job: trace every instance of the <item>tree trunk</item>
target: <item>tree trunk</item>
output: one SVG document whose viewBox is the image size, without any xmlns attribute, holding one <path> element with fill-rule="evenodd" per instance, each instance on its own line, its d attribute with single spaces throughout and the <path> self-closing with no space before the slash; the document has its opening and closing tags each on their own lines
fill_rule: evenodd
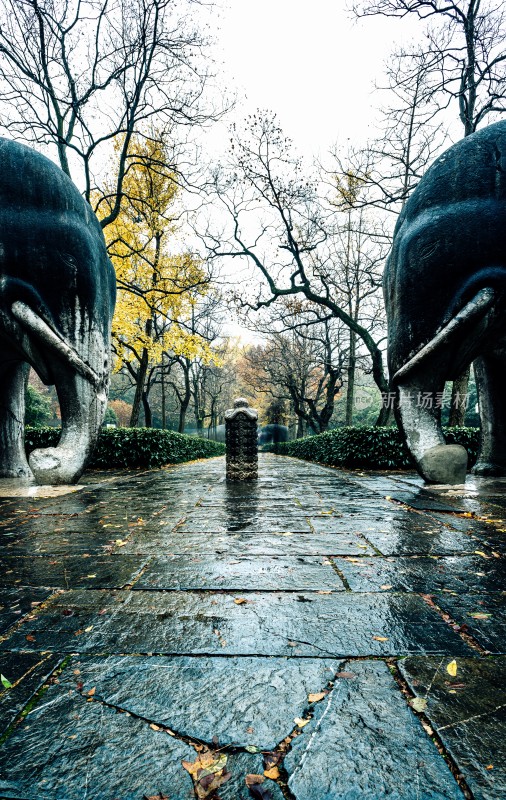
<svg viewBox="0 0 506 800">
<path fill-rule="evenodd" d="M 144 387 L 148 366 L 148 353 L 146 349 L 144 349 L 142 354 L 138 372 L 137 375 L 137 382 L 129 426 L 132 427 L 138 427 L 139 425 L 140 408 L 144 391 Z"/>
<path fill-rule="evenodd" d="M 152 428 L 152 414 L 148 398 L 148 394 L 145 390 L 142 394 L 142 401 L 145 419 L 145 428 Z"/>
<path fill-rule="evenodd" d="M 162 362 L 161 377 L 161 421 L 162 429 L 166 429 L 166 401 L 165 382 L 165 378 L 163 366 Z"/>
<path fill-rule="evenodd" d="M 470 374 L 470 365 L 457 379 L 453 381 L 451 403 L 449 421 L 449 426 L 464 426 L 467 408 L 468 396 L 468 386 Z"/>
<path fill-rule="evenodd" d="M 297 439 L 305 437 L 304 436 L 304 421 L 302 417 L 298 416 L 297 419 L 297 424 L 296 437 Z"/>
<path fill-rule="evenodd" d="M 351 426 L 353 422 L 353 412 L 355 388 L 356 356 L 356 336 L 354 332 L 350 330 L 350 351 L 347 375 L 346 413 L 345 420 L 345 426 Z"/>
</svg>

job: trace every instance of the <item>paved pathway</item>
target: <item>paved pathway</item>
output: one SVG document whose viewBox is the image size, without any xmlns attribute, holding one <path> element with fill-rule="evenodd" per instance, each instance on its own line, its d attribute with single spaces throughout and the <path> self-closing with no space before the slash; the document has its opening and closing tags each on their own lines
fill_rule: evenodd
<svg viewBox="0 0 506 800">
<path fill-rule="evenodd" d="M 0 750 L 0 797 L 24 800 L 175 800 L 206 799 L 314 800 L 506 798 L 506 670 L 505 645 L 506 481 L 486 481 L 460 489 L 425 490 L 415 476 L 354 473 L 334 470 L 286 458 L 263 455 L 258 485 L 226 485 L 222 458 L 151 472 L 88 474 L 81 490 L 44 497 L 4 497 L 0 502 L 3 588 L 0 593 L 0 646 L 2 746 Z"/>
</svg>

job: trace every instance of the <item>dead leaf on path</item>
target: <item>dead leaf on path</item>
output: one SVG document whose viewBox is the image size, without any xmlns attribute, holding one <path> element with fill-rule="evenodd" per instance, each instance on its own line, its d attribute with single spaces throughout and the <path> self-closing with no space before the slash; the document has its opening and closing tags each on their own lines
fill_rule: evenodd
<svg viewBox="0 0 506 800">
<path fill-rule="evenodd" d="M 272 800 L 272 795 L 264 785 L 254 784 L 248 787 L 249 792 L 254 800 Z"/>
<path fill-rule="evenodd" d="M 34 642 L 36 641 L 35 637 L 32 635 L 29 634 L 25 636 L 25 638 L 27 641 Z"/>
<path fill-rule="evenodd" d="M 161 731 L 162 729 L 162 728 L 154 723 L 151 723 L 149 726 L 152 730 L 157 731 Z"/>
<path fill-rule="evenodd" d="M 279 751 L 268 751 L 263 753 L 264 767 L 264 773 L 271 768 L 278 765 L 282 758 L 284 754 Z"/>
<path fill-rule="evenodd" d="M 372 638 L 377 641 L 382 642 L 388 641 L 388 639 L 389 637 L 378 636 L 376 635 L 372 637 Z"/>
<path fill-rule="evenodd" d="M 321 700 L 326 696 L 327 692 L 323 690 L 323 692 L 316 693 L 312 693 L 308 694 L 308 698 L 309 702 L 317 702 Z"/>
<path fill-rule="evenodd" d="M 163 795 L 161 792 L 157 794 L 152 796 L 143 795 L 143 800 L 170 800 L 170 799 L 167 795 Z"/>
<path fill-rule="evenodd" d="M 385 585 L 381 585 L 380 588 L 382 590 L 388 590 L 393 588 L 393 586 L 388 584 L 383 584 Z"/>
<path fill-rule="evenodd" d="M 479 612 L 475 613 L 471 613 L 470 616 L 474 618 L 474 619 L 483 620 L 489 619 L 492 615 L 487 613 L 484 613 Z"/>
<path fill-rule="evenodd" d="M 330 590 L 319 590 L 318 589 L 317 594 L 322 595 L 331 595 L 333 592 Z"/>
<path fill-rule="evenodd" d="M 279 767 L 276 766 L 264 771 L 264 776 L 272 780 L 276 780 L 280 777 L 280 773 L 278 768 Z"/>
<path fill-rule="evenodd" d="M 86 693 L 87 696 L 90 697 L 94 696 L 96 691 L 96 687 L 93 687 L 87 692 Z"/>
<path fill-rule="evenodd" d="M 426 708 L 427 704 L 426 698 L 416 697 L 410 700 L 410 704 L 413 709 L 418 712 L 424 712 Z"/>
<path fill-rule="evenodd" d="M 263 775 L 250 773 L 245 776 L 245 782 L 248 787 L 253 785 L 257 785 L 265 782 L 265 778 Z"/>
<path fill-rule="evenodd" d="M 302 728 L 310 722 L 310 719 L 296 718 L 294 718 L 294 721 L 298 727 Z"/>
<path fill-rule="evenodd" d="M 457 673 L 457 664 L 456 660 L 453 660 L 447 664 L 446 670 L 450 676 L 455 677 Z"/>
<path fill-rule="evenodd" d="M 238 598 L 234 598 L 234 603 L 238 605 L 240 605 L 248 603 L 249 601 L 244 598 L 240 597 Z"/>
<path fill-rule="evenodd" d="M 485 559 L 490 559 L 490 556 L 485 553 L 484 552 L 479 550 L 475 550 L 474 553 L 480 556 Z"/>
<path fill-rule="evenodd" d="M 204 745 L 197 756 L 195 762 L 181 761 L 183 767 L 191 776 L 193 780 L 196 795 L 199 800 L 205 800 L 213 795 L 220 786 L 230 779 L 231 773 L 226 771 L 226 766 L 228 758 L 226 754 L 214 752 Z"/>
<path fill-rule="evenodd" d="M 338 672 L 336 675 L 337 678 L 348 679 L 352 679 L 358 676 L 355 675 L 357 674 L 347 671 L 341 671 L 343 672 Z"/>
</svg>

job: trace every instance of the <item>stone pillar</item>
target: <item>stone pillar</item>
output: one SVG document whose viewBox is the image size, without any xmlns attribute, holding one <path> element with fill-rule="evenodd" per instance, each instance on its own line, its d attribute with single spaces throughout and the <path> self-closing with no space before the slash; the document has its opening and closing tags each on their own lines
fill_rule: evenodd
<svg viewBox="0 0 506 800">
<path fill-rule="evenodd" d="M 249 407 L 247 399 L 239 398 L 234 401 L 234 408 L 225 411 L 226 465 L 226 478 L 230 481 L 255 480 L 258 476 L 257 411 Z"/>
</svg>

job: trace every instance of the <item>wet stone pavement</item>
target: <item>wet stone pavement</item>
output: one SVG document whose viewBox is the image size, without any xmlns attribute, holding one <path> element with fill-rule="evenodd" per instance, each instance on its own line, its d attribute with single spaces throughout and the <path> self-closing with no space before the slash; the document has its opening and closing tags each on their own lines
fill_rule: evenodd
<svg viewBox="0 0 506 800">
<path fill-rule="evenodd" d="M 263 454 L 258 483 L 226 485 L 223 458 L 152 471 L 87 473 L 80 487 L 18 496 L 0 484 L 1 587 L 0 592 L 0 797 L 21 800 L 247 800 L 416 800 L 506 798 L 506 480 L 468 480 L 465 487 L 424 488 L 416 475 L 349 472 Z"/>
</svg>

